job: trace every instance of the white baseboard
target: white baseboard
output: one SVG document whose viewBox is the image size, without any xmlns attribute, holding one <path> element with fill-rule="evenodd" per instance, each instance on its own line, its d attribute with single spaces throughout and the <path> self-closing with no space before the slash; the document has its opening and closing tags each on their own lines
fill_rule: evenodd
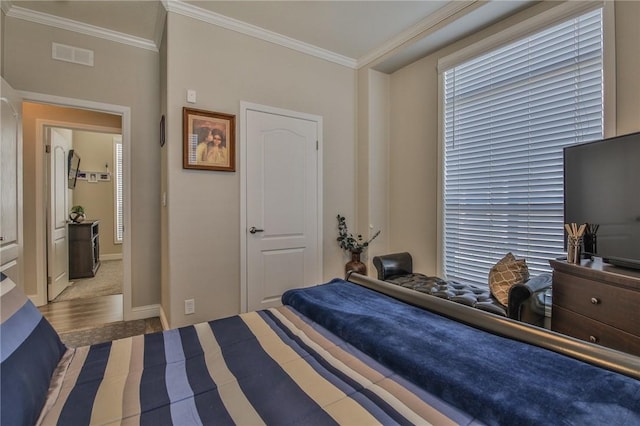
<svg viewBox="0 0 640 426">
<path fill-rule="evenodd" d="M 170 329 L 169 324 L 164 311 L 161 305 L 159 305 L 160 315 L 159 313 L 161 323 L 164 331 Z"/>
<path fill-rule="evenodd" d="M 27 295 L 27 296 L 36 307 L 45 306 L 48 302 L 41 296 L 43 295 L 36 294 L 34 295 Z"/>
<path fill-rule="evenodd" d="M 131 316 L 128 320 L 136 320 L 156 317 L 160 316 L 160 304 L 155 304 L 153 305 L 148 305 L 139 307 L 135 307 L 131 309 Z"/>
<path fill-rule="evenodd" d="M 119 260 L 123 260 L 123 255 L 121 254 L 116 254 L 118 253 L 114 254 L 100 254 L 100 260 L 102 261 Z"/>
</svg>

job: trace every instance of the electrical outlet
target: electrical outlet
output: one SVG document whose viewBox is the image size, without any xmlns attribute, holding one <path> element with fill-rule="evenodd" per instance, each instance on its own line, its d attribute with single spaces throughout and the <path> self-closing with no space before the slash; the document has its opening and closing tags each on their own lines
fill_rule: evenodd
<svg viewBox="0 0 640 426">
<path fill-rule="evenodd" d="M 194 314 L 195 312 L 195 300 L 193 299 L 188 299 L 184 301 L 185 305 L 185 315 Z"/>
</svg>

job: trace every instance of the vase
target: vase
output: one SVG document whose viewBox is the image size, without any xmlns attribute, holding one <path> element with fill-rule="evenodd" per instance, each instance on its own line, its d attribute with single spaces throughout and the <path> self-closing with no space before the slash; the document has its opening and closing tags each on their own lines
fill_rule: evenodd
<svg viewBox="0 0 640 426">
<path fill-rule="evenodd" d="M 365 263 L 361 262 L 360 258 L 361 252 L 351 252 L 351 260 L 345 266 L 345 270 L 346 278 L 352 272 L 358 273 L 363 275 L 367 275 L 367 268 Z"/>
<path fill-rule="evenodd" d="M 83 222 L 86 218 L 85 214 L 83 213 L 72 212 L 69 216 L 70 220 L 74 223 L 79 223 Z"/>
</svg>

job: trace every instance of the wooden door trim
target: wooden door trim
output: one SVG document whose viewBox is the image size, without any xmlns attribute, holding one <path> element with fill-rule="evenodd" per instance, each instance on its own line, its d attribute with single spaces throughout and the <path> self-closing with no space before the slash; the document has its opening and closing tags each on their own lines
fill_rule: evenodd
<svg viewBox="0 0 640 426">
<path fill-rule="evenodd" d="M 270 106 L 240 101 L 240 119 L 238 125 L 240 140 L 240 178 L 241 182 L 240 213 L 240 312 L 247 312 L 248 283 L 247 272 L 248 263 L 247 256 L 247 229 L 248 229 L 246 208 L 247 184 L 247 112 L 253 111 L 312 121 L 316 123 L 318 131 L 317 162 L 317 207 L 318 211 L 317 230 L 317 260 L 322 276 L 323 264 L 323 161 L 323 137 L 322 116 L 298 112 Z"/>
</svg>

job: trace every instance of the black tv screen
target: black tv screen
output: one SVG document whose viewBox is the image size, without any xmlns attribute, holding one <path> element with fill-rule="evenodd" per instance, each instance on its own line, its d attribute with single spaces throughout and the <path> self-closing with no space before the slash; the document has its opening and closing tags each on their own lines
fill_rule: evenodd
<svg viewBox="0 0 640 426">
<path fill-rule="evenodd" d="M 592 227 L 597 227 L 595 243 L 591 245 L 587 235 L 584 251 L 589 255 L 602 258 L 606 262 L 620 266 L 640 269 L 640 132 L 568 147 L 564 149 L 564 207 L 565 223 L 588 223 Z"/>
<path fill-rule="evenodd" d="M 80 157 L 72 148 L 68 154 L 68 189 L 74 189 L 76 185 L 78 172 L 79 174 Z"/>
</svg>

